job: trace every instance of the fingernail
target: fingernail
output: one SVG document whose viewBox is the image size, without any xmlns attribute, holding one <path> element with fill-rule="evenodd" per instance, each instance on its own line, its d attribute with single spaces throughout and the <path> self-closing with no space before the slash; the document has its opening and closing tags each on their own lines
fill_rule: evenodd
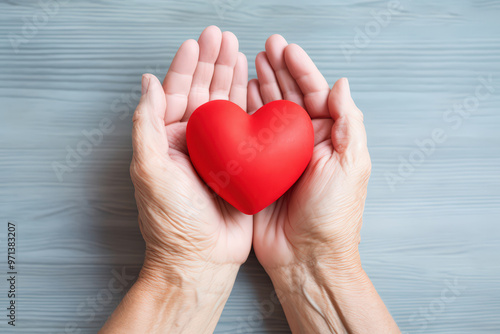
<svg viewBox="0 0 500 334">
<path fill-rule="evenodd" d="M 150 80 L 148 76 L 144 75 L 142 77 L 141 86 L 142 84 L 141 94 L 143 95 L 147 93 L 148 91 Z"/>
<path fill-rule="evenodd" d="M 347 78 L 344 78 L 345 83 L 347 92 L 349 95 L 350 97 L 351 95 L 349 82 Z"/>
</svg>

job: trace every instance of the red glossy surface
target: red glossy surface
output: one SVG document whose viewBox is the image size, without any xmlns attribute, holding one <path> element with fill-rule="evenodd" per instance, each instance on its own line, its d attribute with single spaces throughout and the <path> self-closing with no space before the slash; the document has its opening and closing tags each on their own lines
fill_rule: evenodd
<svg viewBox="0 0 500 334">
<path fill-rule="evenodd" d="M 314 133 L 311 119 L 305 110 L 293 102 L 282 100 L 274 101 L 265 105 L 252 115 L 249 115 L 237 105 L 229 101 L 215 100 L 207 103 L 196 109 L 189 119 L 186 132 L 187 144 L 192 163 L 203 180 L 219 195 L 243 213 L 252 214 L 256 213 L 275 201 L 291 187 L 304 171 L 311 158 L 314 144 Z"/>
</svg>

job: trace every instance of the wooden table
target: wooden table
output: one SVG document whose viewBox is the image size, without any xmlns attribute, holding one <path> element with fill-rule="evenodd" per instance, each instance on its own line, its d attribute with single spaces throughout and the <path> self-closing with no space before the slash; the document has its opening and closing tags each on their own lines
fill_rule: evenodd
<svg viewBox="0 0 500 334">
<path fill-rule="evenodd" d="M 364 266 L 402 330 L 409 333 L 499 333 L 500 325 L 500 2 L 489 0 L 467 1 L 338 1 L 258 0 L 116 1 L 49 0 L 42 1 L 0 1 L 0 199 L 2 271 L 6 277 L 7 221 L 17 223 L 17 317 L 15 329 L 7 325 L 7 281 L 0 279 L 1 333 L 65 333 L 65 328 L 77 327 L 81 333 L 95 333 L 122 297 L 123 291 L 110 291 L 107 284 L 119 275 L 128 287 L 141 266 L 144 246 L 137 224 L 137 215 L 128 168 L 131 155 L 131 116 L 137 102 L 141 74 L 148 71 L 163 77 L 178 46 L 187 38 L 196 38 L 204 27 L 213 24 L 234 32 L 240 38 L 240 48 L 249 58 L 251 77 L 255 77 L 254 59 L 269 35 L 277 32 L 306 49 L 331 84 L 341 76 L 349 77 L 354 97 L 364 114 L 373 166 L 360 245 Z M 272 286 L 253 254 L 242 268 L 217 328 L 216 333 L 289 333 L 281 307 L 269 304 Z M 108 119 L 114 129 L 84 155 L 66 162 L 69 152 L 85 146 L 85 132 L 97 128 Z M 59 163 L 69 167 L 59 178 L 53 167 Z"/>
</svg>

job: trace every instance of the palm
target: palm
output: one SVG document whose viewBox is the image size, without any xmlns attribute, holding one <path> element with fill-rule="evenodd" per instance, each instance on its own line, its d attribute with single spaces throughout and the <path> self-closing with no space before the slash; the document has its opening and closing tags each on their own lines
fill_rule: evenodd
<svg viewBox="0 0 500 334">
<path fill-rule="evenodd" d="M 181 142 L 185 143 L 185 133 L 186 121 L 166 126 L 169 140 L 169 154 L 178 170 L 175 174 L 177 177 L 175 181 L 169 178 L 169 186 L 178 190 L 182 188 L 183 192 L 176 191 L 180 196 L 175 199 L 185 198 L 189 199 L 189 203 L 170 203 L 169 207 L 177 212 L 182 221 L 191 223 L 192 229 L 187 231 L 193 239 L 200 238 L 200 231 L 208 244 L 205 256 L 209 255 L 218 262 L 243 263 L 247 258 L 250 247 L 252 231 L 251 217 L 240 212 L 226 202 L 205 185 L 192 166 L 189 156 L 186 149 L 171 148 Z"/>
<path fill-rule="evenodd" d="M 187 121 L 194 110 L 203 103 L 216 99 L 228 99 L 246 109 L 247 64 L 245 56 L 238 52 L 238 41 L 232 33 L 226 32 L 222 33 L 217 27 L 212 26 L 204 30 L 198 41 L 187 40 L 179 49 L 171 65 L 163 83 L 163 90 L 156 78 L 151 79 L 149 90 L 157 89 L 150 94 L 154 100 L 156 137 L 152 134 L 138 132 L 133 136 L 144 136 L 139 140 L 135 140 L 134 160 L 138 160 L 142 154 L 147 162 L 136 162 L 134 169 L 146 169 L 147 164 L 156 161 L 161 163 L 154 164 L 153 173 L 143 173 L 148 176 L 135 177 L 136 193 L 153 194 L 153 198 L 138 197 L 139 212 L 154 213 L 163 223 L 149 223 L 145 226 L 147 219 L 143 219 L 142 230 L 147 244 L 154 244 L 156 248 L 179 253 L 190 254 L 191 258 L 203 260 L 207 263 L 244 263 L 250 250 L 252 237 L 252 217 L 242 214 L 207 188 L 192 166 L 187 150 L 186 141 L 186 127 Z M 148 184 L 145 188 L 142 192 L 141 184 Z M 152 203 L 157 204 L 154 211 Z"/>
<path fill-rule="evenodd" d="M 266 267 L 270 267 L 286 265 L 298 260 L 302 262 L 311 260 L 319 255 L 316 244 L 326 241 L 335 241 L 339 246 L 343 243 L 339 235 L 345 238 L 354 238 L 358 235 L 360 224 L 348 223 L 356 220 L 360 221 L 362 217 L 347 217 L 351 214 L 355 215 L 362 211 L 366 189 L 367 177 L 361 177 L 364 171 L 355 167 L 360 163 L 354 160 L 346 147 L 365 150 L 364 130 L 357 133 L 358 139 L 346 134 L 353 129 L 341 114 L 352 107 L 345 95 L 345 85 L 342 81 L 331 91 L 325 80 L 304 51 L 295 45 L 287 45 L 286 41 L 278 34 L 270 37 L 266 43 L 266 52 L 258 55 L 256 59 L 256 65 L 259 81 L 250 81 L 248 89 L 248 104 L 251 112 L 265 103 L 278 99 L 288 99 L 305 107 L 311 117 L 315 132 L 315 145 L 311 162 L 297 183 L 277 201 L 254 216 L 254 247 L 260 262 Z M 349 122 L 356 122 L 354 115 Z"/>
</svg>

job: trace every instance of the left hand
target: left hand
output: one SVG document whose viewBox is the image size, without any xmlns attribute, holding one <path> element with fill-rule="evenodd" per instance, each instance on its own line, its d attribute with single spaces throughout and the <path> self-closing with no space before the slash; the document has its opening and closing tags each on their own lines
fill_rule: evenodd
<svg viewBox="0 0 500 334">
<path fill-rule="evenodd" d="M 133 156 L 130 169 L 139 213 L 139 223 L 146 246 L 145 260 L 139 278 L 102 330 L 102 333 L 205 333 L 213 331 L 234 283 L 240 265 L 245 262 L 250 252 L 252 237 L 252 217 L 240 212 L 210 190 L 200 178 L 192 166 L 186 147 L 186 124 L 190 116 L 197 107 L 210 100 L 219 99 L 230 100 L 246 110 L 247 63 L 245 56 L 238 52 L 238 42 L 234 34 L 227 32 L 222 33 L 219 28 L 212 26 L 205 29 L 197 41 L 189 40 L 182 44 L 173 60 L 162 86 L 156 77 L 148 74 L 143 76 L 143 95 L 133 117 Z"/>
<path fill-rule="evenodd" d="M 188 286 L 198 286 L 202 275 L 208 275 L 207 271 L 219 272 L 223 267 L 237 269 L 247 258 L 251 248 L 252 226 L 251 217 L 241 213 L 210 190 L 196 173 L 189 158 L 186 143 L 186 125 L 190 116 L 197 107 L 210 100 L 219 99 L 231 100 L 246 109 L 247 64 L 245 55 L 238 53 L 238 41 L 234 34 L 227 32 L 221 33 L 218 27 L 212 26 L 204 30 L 198 41 L 188 40 L 181 45 L 169 69 L 162 86 L 154 76 L 145 74 L 145 91 L 134 115 L 133 140 L 134 153 L 131 166 L 131 175 L 134 183 L 141 231 L 146 242 L 146 257 L 141 276 L 165 277 L 173 284 Z"/>
</svg>

